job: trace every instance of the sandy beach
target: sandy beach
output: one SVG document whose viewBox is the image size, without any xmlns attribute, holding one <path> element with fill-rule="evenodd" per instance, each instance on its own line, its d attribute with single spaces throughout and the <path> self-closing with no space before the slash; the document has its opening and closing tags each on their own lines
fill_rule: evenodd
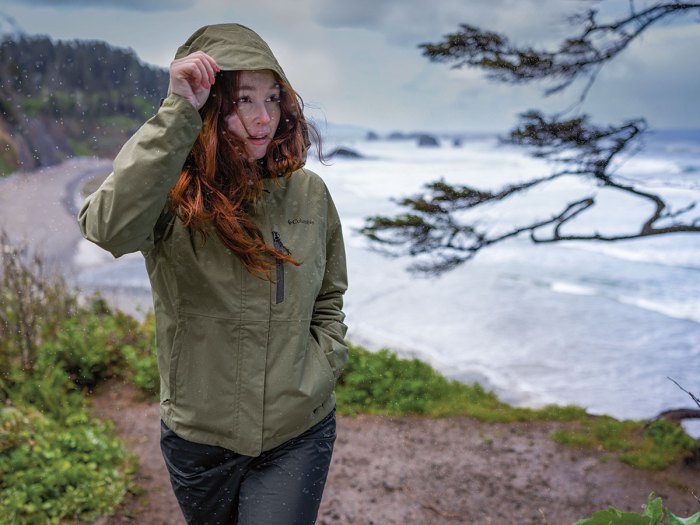
<svg viewBox="0 0 700 525">
<path fill-rule="evenodd" d="M 6 178 L 0 178 L 0 228 L 6 232 L 12 242 L 28 247 L 32 252 L 40 254 L 46 263 L 48 271 L 60 273 L 73 284 L 81 266 L 77 260 L 82 254 L 80 250 L 83 239 L 76 219 L 82 202 L 81 189 L 88 181 L 104 179 L 111 172 L 112 160 L 86 157 L 72 159 L 58 165 L 31 172 L 21 172 Z M 125 288 L 100 289 L 101 294 L 113 305 L 133 315 L 140 316 L 151 306 L 150 292 Z M 95 251 L 103 254 L 98 264 L 109 265 L 118 261 L 95 247 Z M 87 293 L 92 293 L 93 289 L 82 289 Z"/>
<path fill-rule="evenodd" d="M 539 524 L 568 524 L 612 504 L 621 509 L 639 511 L 651 491 L 663 497 L 665 505 L 682 517 L 700 511 L 700 462 L 678 464 L 662 472 L 645 472 L 628 467 L 602 451 L 577 449 L 556 444 L 548 437 L 558 426 L 552 423 L 487 424 L 466 418 L 431 419 L 427 418 L 358 416 L 338 418 L 338 440 L 318 523 L 323 524 Z M 74 159 L 61 165 L 0 180 L 0 223 L 14 241 L 28 242 L 61 271 L 74 273 L 73 259 L 80 235 L 75 219 L 76 197 L 81 181 L 110 171 L 110 161 L 95 159 Z M 130 496 L 115 516 L 98 520 L 100 525 L 121 523 L 184 524 L 171 492 L 158 445 L 158 410 L 156 401 L 143 401 L 131 386 L 116 382 L 104 385 L 93 398 L 95 414 L 114 421 L 117 431 L 139 460 L 138 482 L 144 492 Z"/>
<path fill-rule="evenodd" d="M 76 218 L 79 204 L 77 197 L 82 182 L 92 177 L 108 175 L 111 170 L 111 161 L 97 158 L 76 158 L 54 166 L 32 172 L 17 173 L 7 178 L 0 178 L 0 226 L 10 237 L 13 242 L 26 244 L 43 255 L 50 264 L 55 265 L 58 271 L 72 272 L 73 257 L 81 236 Z"/>
</svg>

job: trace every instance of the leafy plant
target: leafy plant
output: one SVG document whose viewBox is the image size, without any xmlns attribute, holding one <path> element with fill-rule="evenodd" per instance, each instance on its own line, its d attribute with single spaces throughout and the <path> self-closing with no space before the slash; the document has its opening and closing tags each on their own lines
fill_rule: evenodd
<svg viewBox="0 0 700 525">
<path fill-rule="evenodd" d="M 56 524 L 63 518 L 92 520 L 99 516 L 113 512 L 131 486 L 134 463 L 108 425 L 90 418 L 86 410 L 79 410 L 60 422 L 47 417 L 31 407 L 5 407 L 0 410 L 0 513 L 4 522 L 19 525 Z"/>
<path fill-rule="evenodd" d="M 122 347 L 121 352 L 125 358 L 128 370 L 128 374 L 132 382 L 145 394 L 157 396 L 159 394 L 160 382 L 155 345 L 155 318 L 152 313 L 147 316 L 145 320 L 138 328 L 140 335 L 138 344 L 129 344 Z"/>
<path fill-rule="evenodd" d="M 681 518 L 669 511 L 666 517 L 664 511 L 661 498 L 655 498 L 653 493 L 648 498 L 642 514 L 630 512 L 623 512 L 611 507 L 611 508 L 594 513 L 592 517 L 577 521 L 571 525 L 700 525 L 700 513 L 697 513 L 687 518 Z M 664 520 L 665 517 L 669 519 Z"/>
<path fill-rule="evenodd" d="M 539 419 L 558 421 L 569 421 L 586 417 L 585 409 L 573 406 L 548 406 L 539 410 L 513 407 L 500 401 L 494 393 L 486 391 L 478 382 L 468 385 L 455 380 L 449 380 L 426 363 L 416 359 L 403 359 L 387 349 L 371 352 L 359 346 L 349 344 L 350 358 L 342 374 L 336 389 L 339 411 L 348 414 L 363 412 L 392 415 L 421 414 L 439 417 L 454 415 L 467 415 L 484 421 L 505 422 Z"/>
<path fill-rule="evenodd" d="M 41 343 L 54 337 L 59 323 L 63 320 L 72 317 L 77 307 L 77 299 L 60 276 L 49 274 L 41 257 L 28 255 L 25 247 L 13 245 L 5 232 L 0 231 L 0 366 L 4 371 L 18 365 L 24 370 L 31 371 L 36 357 L 36 350 Z"/>
<path fill-rule="evenodd" d="M 6 236 L 0 235 L 0 400 L 4 406 L 0 411 L 0 515 L 3 523 L 32 524 L 58 523 L 61 518 L 92 519 L 111 512 L 121 501 L 132 482 L 133 464 L 109 426 L 89 416 L 84 392 L 106 378 L 115 375 L 141 377 L 149 367 L 155 368 L 155 358 L 151 356 L 153 329 L 124 314 L 111 312 L 99 298 L 90 298 L 85 306 L 80 305 L 76 292 L 69 289 L 61 278 L 47 275 L 40 257 L 29 257 L 24 249 L 10 245 Z"/>
<path fill-rule="evenodd" d="M 645 427 L 643 422 L 626 420 L 622 422 L 609 417 L 586 418 L 577 422 L 573 428 L 558 431 L 553 434 L 553 439 L 559 443 L 581 447 L 596 448 L 618 453 L 621 461 L 639 468 L 655 470 L 663 470 L 680 459 L 691 456 L 697 449 L 697 443 L 679 425 L 663 420 L 655 421 Z"/>
<path fill-rule="evenodd" d="M 494 407 L 500 405 L 495 395 L 487 392 L 478 384 L 466 385 L 447 379 L 427 364 L 416 359 L 401 359 L 395 354 L 386 349 L 373 353 L 355 345 L 349 345 L 351 356 L 337 386 L 336 393 L 340 409 L 346 413 L 367 412 L 389 414 L 428 414 L 437 409 L 437 404 L 454 396 L 461 396 L 466 402 L 487 404 Z"/>
</svg>

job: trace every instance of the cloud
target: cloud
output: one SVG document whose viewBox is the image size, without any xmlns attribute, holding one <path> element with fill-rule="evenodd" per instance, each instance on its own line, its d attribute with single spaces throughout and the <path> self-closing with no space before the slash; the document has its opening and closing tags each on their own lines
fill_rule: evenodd
<svg viewBox="0 0 700 525">
<path fill-rule="evenodd" d="M 142 11 L 146 12 L 167 11 L 178 11 L 191 7 L 193 1 L 185 0 L 12 0 L 14 3 L 34 7 L 76 8 L 109 9 L 117 9 L 131 11 Z"/>
<path fill-rule="evenodd" d="M 632 43 L 622 55 L 603 69 L 589 96 L 590 105 L 599 113 L 617 121 L 640 116 L 644 116 L 652 127 L 700 127 L 700 107 L 694 102 L 697 98 L 697 87 L 700 83 L 700 70 L 695 66 L 697 62 L 694 44 L 699 44 L 697 24 L 691 25 L 671 25 L 653 28 L 639 40 Z"/>
<path fill-rule="evenodd" d="M 166 1 L 108 0 L 48 2 L 44 0 L 13 0 L 12 14 L 28 32 L 66 39 L 100 39 L 122 47 L 132 47 L 145 62 L 167 67 L 178 46 L 196 29 L 205 24 L 235 21 L 251 27 L 269 42 L 291 81 L 321 120 L 372 126 L 379 131 L 402 130 L 506 130 L 516 121 L 517 113 L 534 106 L 548 113 L 567 109 L 579 94 L 574 88 L 558 98 L 542 98 L 543 84 L 513 86 L 487 81 L 479 69 L 451 70 L 448 65 L 431 63 L 415 45 L 438 40 L 445 34 L 457 30 L 461 22 L 506 34 L 514 42 L 541 47 L 555 46 L 573 31 L 565 16 L 593 3 L 580 0 L 381 0 L 314 0 L 235 2 L 228 0 L 197 0 L 186 6 L 182 0 Z M 696 103 L 700 75 L 692 52 L 698 40 L 696 17 L 680 17 L 669 24 L 656 26 L 602 71 L 582 110 L 593 114 L 596 123 L 618 122 L 623 117 L 645 115 L 653 126 L 683 127 L 700 126 L 700 107 Z M 609 4 L 622 12 L 629 3 L 607 1 L 594 4 L 602 8 Z M 154 38 L 153 27 L 168 27 Z"/>
<path fill-rule="evenodd" d="M 549 37 L 556 37 L 560 31 L 566 29 L 565 16 L 572 12 L 571 3 L 535 0 L 474 0 L 467 2 L 460 0 L 445 0 L 430 3 L 423 0 L 386 0 L 379 2 L 372 0 L 356 0 L 352 2 L 341 0 L 311 0 L 312 10 L 316 22 L 328 28 L 365 29 L 383 33 L 389 42 L 396 45 L 412 45 L 437 39 L 446 33 L 457 30 L 460 23 L 466 23 L 505 33 L 515 39 L 531 39 L 535 37 L 541 42 Z"/>
</svg>

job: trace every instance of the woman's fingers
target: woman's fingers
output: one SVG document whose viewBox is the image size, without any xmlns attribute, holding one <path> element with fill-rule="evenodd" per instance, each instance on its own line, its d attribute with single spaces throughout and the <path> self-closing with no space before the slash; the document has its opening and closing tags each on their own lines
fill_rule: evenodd
<svg viewBox="0 0 700 525">
<path fill-rule="evenodd" d="M 198 51 L 191 54 L 171 62 L 170 67 L 170 91 L 189 99 L 195 107 L 200 108 L 208 96 L 210 88 L 214 84 L 216 72 L 221 70 L 216 61 L 204 52 Z"/>
<path fill-rule="evenodd" d="M 195 53 L 173 61 L 170 68 L 171 76 L 175 76 L 178 78 L 191 78 L 196 84 L 200 84 L 204 87 L 210 87 L 215 81 L 215 73 L 221 70 L 214 60 L 203 52 L 195 52 Z"/>
<path fill-rule="evenodd" d="M 204 64 L 200 61 L 194 61 L 194 70 L 197 74 L 196 78 L 197 82 L 194 87 L 200 87 L 204 89 L 208 89 L 211 85 L 213 83 L 213 79 L 211 79 L 207 70 Z"/>
<path fill-rule="evenodd" d="M 202 62 L 206 69 L 210 79 L 210 84 L 214 84 L 216 72 L 220 71 L 218 64 L 210 57 L 204 53 L 205 58 Z"/>
<path fill-rule="evenodd" d="M 194 61 L 202 74 L 202 80 L 207 79 L 209 85 L 204 87 L 209 87 L 214 84 L 216 71 L 220 71 L 220 68 L 214 59 L 202 51 L 197 51 L 187 57 Z"/>
<path fill-rule="evenodd" d="M 200 51 L 194 53 L 190 56 L 195 58 L 198 62 L 198 65 L 203 66 L 210 84 L 214 84 L 215 80 L 215 76 L 216 72 L 220 71 L 220 68 L 214 59 L 205 53 Z"/>
</svg>

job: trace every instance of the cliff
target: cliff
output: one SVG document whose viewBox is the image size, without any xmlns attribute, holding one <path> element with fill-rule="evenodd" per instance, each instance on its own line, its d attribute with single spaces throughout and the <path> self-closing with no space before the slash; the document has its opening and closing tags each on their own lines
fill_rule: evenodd
<svg viewBox="0 0 700 525">
<path fill-rule="evenodd" d="M 113 156 L 126 139 L 156 110 L 161 97 L 166 95 L 168 79 L 166 70 L 142 63 L 133 51 L 116 48 L 102 41 L 54 41 L 44 36 L 4 36 L 0 42 L 0 175 L 6 175 L 18 169 L 29 170 L 58 163 L 67 158 L 86 155 Z"/>
</svg>

